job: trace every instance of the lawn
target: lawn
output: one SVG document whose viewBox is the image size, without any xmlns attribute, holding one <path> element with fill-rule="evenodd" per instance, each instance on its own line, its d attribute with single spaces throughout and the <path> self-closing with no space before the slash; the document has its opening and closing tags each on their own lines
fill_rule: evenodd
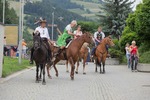
<svg viewBox="0 0 150 100">
<path fill-rule="evenodd" d="M 4 62 L 3 66 L 2 77 L 5 77 L 9 75 L 14 73 L 23 69 L 29 68 L 30 64 L 29 66 L 29 60 L 22 59 L 22 64 L 18 64 L 18 58 L 16 58 L 4 57 Z"/>
</svg>

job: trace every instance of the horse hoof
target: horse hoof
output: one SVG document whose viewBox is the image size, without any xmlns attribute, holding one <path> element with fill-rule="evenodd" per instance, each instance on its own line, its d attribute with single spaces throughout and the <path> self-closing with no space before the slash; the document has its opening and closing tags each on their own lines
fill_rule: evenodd
<svg viewBox="0 0 150 100">
<path fill-rule="evenodd" d="M 71 80 L 74 80 L 74 77 L 71 77 Z"/>
<path fill-rule="evenodd" d="M 39 80 L 36 80 L 35 83 L 39 83 Z"/>
<path fill-rule="evenodd" d="M 86 75 L 85 71 L 83 74 L 84 75 Z"/>
<path fill-rule="evenodd" d="M 42 85 L 46 85 L 46 82 L 42 82 Z"/>
<path fill-rule="evenodd" d="M 69 73 L 69 70 L 65 71 L 68 73 Z"/>
<path fill-rule="evenodd" d="M 49 76 L 48 75 L 49 79 L 53 79 L 51 78 L 53 77 Z"/>
<path fill-rule="evenodd" d="M 77 70 L 75 73 L 78 74 Z"/>
<path fill-rule="evenodd" d="M 58 77 L 58 74 L 56 74 L 56 77 Z"/>
</svg>

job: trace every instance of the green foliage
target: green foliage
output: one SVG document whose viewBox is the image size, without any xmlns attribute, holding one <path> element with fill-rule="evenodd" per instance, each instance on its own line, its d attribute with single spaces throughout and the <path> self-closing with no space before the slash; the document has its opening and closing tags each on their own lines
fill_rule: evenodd
<svg viewBox="0 0 150 100">
<path fill-rule="evenodd" d="M 126 43 L 132 44 L 131 43 L 134 39 L 137 43 L 138 46 L 140 44 L 138 36 L 135 32 L 130 32 L 132 33 L 129 33 L 125 35 L 122 36 L 119 42 L 120 43 L 120 47 L 122 51 L 124 50 Z"/>
<path fill-rule="evenodd" d="M 55 16 L 54 21 L 55 19 L 55 24 L 57 24 L 60 30 L 63 31 L 66 25 L 70 23 L 73 20 L 77 20 L 77 21 L 81 20 L 86 21 L 86 18 L 83 17 L 77 14 L 70 12 L 65 9 L 61 8 L 61 6 L 59 6 L 55 3 L 54 2 L 54 1 L 57 2 L 54 0 L 43 0 L 42 2 L 26 3 L 25 8 L 25 14 L 29 15 L 28 16 L 24 18 L 27 20 L 26 24 L 27 22 L 26 26 L 31 27 L 29 28 L 36 29 L 34 28 L 38 26 L 36 25 L 34 25 L 35 18 L 38 19 L 40 17 L 46 18 L 46 19 L 49 25 L 50 24 L 52 23 L 51 17 L 52 19 L 52 14 L 53 10 L 55 12 Z M 58 33 L 54 34 L 54 39 L 57 39 L 57 34 Z M 60 20 L 59 17 L 62 16 L 63 18 L 63 20 Z M 51 26 L 49 29 L 49 32 L 51 32 Z M 56 32 L 56 28 L 54 28 L 54 32 Z M 52 8 L 55 7 L 55 10 Z M 61 4 L 60 2 L 59 4 Z"/>
<path fill-rule="evenodd" d="M 80 21 L 77 23 L 82 26 L 82 30 L 83 32 L 87 31 L 93 33 L 96 31 L 97 31 L 98 26 L 99 25 L 94 22 L 90 22 Z"/>
<path fill-rule="evenodd" d="M 111 58 L 119 58 L 119 61 L 122 62 L 122 60 L 124 53 L 119 50 L 112 48 L 111 49 L 110 47 L 109 52 L 111 56 Z"/>
<path fill-rule="evenodd" d="M 104 3 L 102 7 L 99 8 L 103 10 L 103 12 L 102 10 L 98 16 L 100 17 L 100 20 L 103 26 L 107 26 L 105 27 L 107 28 L 109 33 L 113 34 L 115 36 L 119 39 L 120 39 L 120 37 L 122 34 L 122 32 L 126 24 L 126 22 L 125 21 L 128 16 L 128 14 L 132 12 L 132 10 L 131 5 L 134 3 L 129 1 L 131 0 L 113 0 L 115 1 L 109 0 L 104 0 Z"/>
<path fill-rule="evenodd" d="M 9 5 L 9 4 L 6 0 L 5 7 L 5 24 L 17 24 L 18 22 L 18 17 L 14 9 L 12 7 L 10 10 Z M 4 0 L 0 0 L 0 13 L 1 11 L 0 16 L 0 22 L 2 22 L 3 16 L 3 12 L 2 14 L 3 10 L 3 2 L 2 1 Z"/>
<path fill-rule="evenodd" d="M 21 70 L 29 67 L 29 61 L 24 59 L 22 59 L 22 64 L 18 64 L 18 59 L 16 58 L 4 57 L 4 62 L 3 66 L 2 77 L 5 77 L 11 74 Z"/>
<path fill-rule="evenodd" d="M 144 4 L 141 4 L 135 13 L 136 13 L 135 24 L 135 29 L 139 36 L 140 38 L 141 36 L 141 42 L 143 40 L 149 42 L 150 42 L 150 0 L 144 0 L 143 3 Z"/>
<path fill-rule="evenodd" d="M 139 52 L 142 56 L 142 52 L 143 53 L 147 51 L 150 51 L 150 44 L 146 42 L 144 43 L 145 42 L 141 43 L 140 47 L 138 49 Z"/>
<path fill-rule="evenodd" d="M 144 53 L 140 56 L 139 62 L 140 60 L 140 63 L 150 63 L 150 51 L 148 51 Z"/>
</svg>

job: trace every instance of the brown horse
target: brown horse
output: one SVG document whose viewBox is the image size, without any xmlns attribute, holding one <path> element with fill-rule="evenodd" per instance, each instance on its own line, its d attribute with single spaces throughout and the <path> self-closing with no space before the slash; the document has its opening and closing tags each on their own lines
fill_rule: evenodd
<svg viewBox="0 0 150 100">
<path fill-rule="evenodd" d="M 109 36 L 105 38 L 104 38 L 101 43 L 97 46 L 95 53 L 95 58 L 96 64 L 95 62 L 96 65 L 95 72 L 97 72 L 97 65 L 99 65 L 100 67 L 100 73 L 103 73 L 104 75 L 105 71 L 105 63 L 107 55 L 106 45 L 110 46 L 114 46 L 114 44 L 110 36 Z M 101 70 L 101 62 L 103 66 L 103 71 Z"/>
<path fill-rule="evenodd" d="M 53 63 L 53 66 L 56 72 L 56 76 L 58 76 L 58 71 L 55 65 L 61 60 L 68 60 L 71 66 L 71 71 L 70 76 L 72 80 L 74 79 L 74 75 L 75 63 L 76 63 L 78 59 L 78 55 L 81 48 L 84 42 L 90 43 L 92 42 L 93 44 L 93 40 L 90 33 L 88 33 L 88 32 L 84 34 L 80 37 L 72 41 L 68 48 L 63 49 L 59 55 L 58 55 Z M 49 71 L 49 66 L 51 65 L 48 65 L 47 71 Z"/>
<path fill-rule="evenodd" d="M 85 43 L 84 43 L 80 50 L 79 55 L 78 53 L 78 57 L 79 57 L 77 61 L 77 65 L 75 73 L 78 74 L 78 71 L 80 59 L 83 59 L 83 74 L 86 74 L 85 70 L 85 66 L 86 60 L 88 56 L 88 50 L 87 45 L 89 44 Z M 68 67 L 68 61 L 66 61 L 66 72 L 69 72 Z"/>
</svg>

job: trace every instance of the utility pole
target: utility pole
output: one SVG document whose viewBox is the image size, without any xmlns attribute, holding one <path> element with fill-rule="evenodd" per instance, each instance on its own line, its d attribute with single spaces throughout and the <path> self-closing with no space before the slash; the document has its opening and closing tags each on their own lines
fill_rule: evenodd
<svg viewBox="0 0 150 100">
<path fill-rule="evenodd" d="M 55 7 L 51 7 L 53 8 L 52 17 L 52 41 L 54 37 L 53 38 L 54 32 L 54 15 L 55 13 L 54 12 L 56 8 Z"/>
<path fill-rule="evenodd" d="M 24 0 L 20 0 L 20 6 L 19 19 L 19 60 L 18 58 L 19 62 L 20 65 L 22 61 L 21 62 L 22 52 L 22 44 L 23 30 L 23 22 L 24 16 L 23 18 L 24 10 Z"/>
<path fill-rule="evenodd" d="M 3 24 L 5 24 L 5 0 L 3 0 Z"/>
<path fill-rule="evenodd" d="M 53 41 L 54 29 L 54 11 L 52 14 L 52 39 Z"/>
</svg>

